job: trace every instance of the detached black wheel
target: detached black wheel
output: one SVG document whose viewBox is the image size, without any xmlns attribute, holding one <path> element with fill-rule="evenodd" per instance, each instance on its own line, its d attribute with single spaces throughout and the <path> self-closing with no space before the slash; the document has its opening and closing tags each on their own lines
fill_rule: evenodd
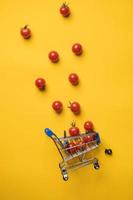
<svg viewBox="0 0 133 200">
<path fill-rule="evenodd" d="M 96 163 L 95 162 L 94 167 L 96 170 L 100 168 L 100 167 L 99 163 Z"/>
<path fill-rule="evenodd" d="M 110 155 L 112 155 L 112 150 L 110 149 L 105 149 L 105 154 Z"/>
</svg>

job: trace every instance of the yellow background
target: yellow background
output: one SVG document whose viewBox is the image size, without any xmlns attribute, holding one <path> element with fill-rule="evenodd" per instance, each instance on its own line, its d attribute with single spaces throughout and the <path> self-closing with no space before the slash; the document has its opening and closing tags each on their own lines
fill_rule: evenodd
<svg viewBox="0 0 133 200">
<path fill-rule="evenodd" d="M 133 0 L 114 0 L 110 1 L 104 0 L 70 0 L 69 5 L 73 14 L 68 18 L 63 18 L 59 13 L 59 8 L 62 3 L 62 0 L 4 0 L 0 2 L 0 110 L 0 200 L 29 200 L 78 199 L 76 200 L 85 199 L 114 199 L 129 200 L 133 199 L 133 158 L 132 154 L 133 142 L 133 97 L 132 68 L 133 62 L 132 58 L 133 46 Z M 101 133 L 102 144 L 96 156 L 99 158 L 101 167 L 99 171 L 95 171 L 92 166 L 86 167 L 70 173 L 68 182 L 63 181 L 59 171 L 58 164 L 61 159 L 54 145 L 50 139 L 43 134 L 43 130 L 46 126 L 50 128 L 61 137 L 64 129 L 68 130 L 72 120 L 76 120 L 78 126 L 83 132 L 83 122 L 88 119 L 92 120 L 95 125 L 95 129 Z M 74 100 L 80 102 L 82 109 L 81 115 L 75 117 L 67 108 L 68 102 Z M 25 24 L 29 24 L 34 36 L 29 40 L 24 40 L 20 35 L 20 30 Z M 55 114 L 51 108 L 51 103 L 58 99 L 62 101 L 64 105 L 64 112 L 60 115 Z M 34 84 L 34 80 L 40 76 L 45 78 L 47 82 L 47 89 L 43 92 L 38 91 Z M 77 57 L 71 53 L 71 45 L 76 42 L 80 42 L 84 48 L 84 52 L 81 57 Z M 75 71 L 80 76 L 80 84 L 76 87 L 72 87 L 67 80 L 68 74 Z M 51 64 L 47 57 L 49 50 L 57 50 L 60 55 L 60 62 L 57 64 Z M 105 156 L 104 151 L 105 147 L 112 147 L 114 154 L 112 157 Z"/>
</svg>

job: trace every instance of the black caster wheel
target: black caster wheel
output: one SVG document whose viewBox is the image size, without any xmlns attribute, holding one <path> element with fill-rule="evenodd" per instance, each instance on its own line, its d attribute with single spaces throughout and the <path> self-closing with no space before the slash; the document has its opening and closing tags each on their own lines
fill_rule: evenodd
<svg viewBox="0 0 133 200">
<path fill-rule="evenodd" d="M 105 149 L 105 154 L 112 155 L 112 150 L 110 149 Z"/>
<path fill-rule="evenodd" d="M 99 164 L 97 162 L 96 164 L 95 162 L 94 167 L 96 170 L 100 168 Z"/>
<path fill-rule="evenodd" d="M 68 175 L 66 174 L 64 175 L 63 176 L 63 180 L 66 181 L 68 180 Z"/>
</svg>

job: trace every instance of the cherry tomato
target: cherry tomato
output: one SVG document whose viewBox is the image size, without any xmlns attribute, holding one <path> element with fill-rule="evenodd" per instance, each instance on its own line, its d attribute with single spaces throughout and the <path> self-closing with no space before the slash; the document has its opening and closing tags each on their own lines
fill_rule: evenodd
<svg viewBox="0 0 133 200">
<path fill-rule="evenodd" d="M 82 141 L 78 141 L 80 142 L 76 142 L 76 145 L 77 151 L 84 150 L 85 150 L 86 146 L 86 144 Z"/>
<path fill-rule="evenodd" d="M 90 121 L 86 121 L 84 124 L 84 129 L 89 132 L 93 131 L 94 127 L 92 122 Z"/>
<path fill-rule="evenodd" d="M 54 109 L 56 113 L 60 113 L 63 109 L 63 104 L 59 101 L 54 101 L 52 104 L 52 108 Z"/>
<path fill-rule="evenodd" d="M 29 39 L 31 36 L 31 32 L 30 27 L 29 29 L 27 25 L 25 26 L 23 28 L 22 27 L 20 32 L 24 39 Z"/>
<path fill-rule="evenodd" d="M 69 104 L 71 105 L 67 107 L 70 108 L 73 113 L 75 114 L 79 114 L 80 112 L 80 104 L 77 102 L 73 102 Z"/>
<path fill-rule="evenodd" d="M 93 137 L 91 136 L 86 136 L 82 138 L 84 143 L 87 143 L 93 141 Z"/>
<path fill-rule="evenodd" d="M 76 43 L 72 46 L 72 50 L 74 54 L 75 52 L 75 55 L 81 55 L 83 51 L 82 46 L 81 44 L 77 43 Z"/>
<path fill-rule="evenodd" d="M 71 84 L 75 86 L 76 85 L 79 83 L 79 78 L 77 74 L 75 73 L 71 73 L 68 78 Z"/>
<path fill-rule="evenodd" d="M 73 126 L 69 128 L 69 132 L 70 136 L 76 136 L 80 135 L 80 131 L 78 127 L 76 127 L 76 123 L 72 123 L 71 125 Z"/>
<path fill-rule="evenodd" d="M 96 140 L 96 134 L 92 136 L 94 141 L 95 140 Z"/>
<path fill-rule="evenodd" d="M 61 7 L 60 8 L 60 13 L 63 15 L 61 16 L 68 17 L 70 14 L 70 9 L 66 3 L 63 3 Z"/>
<path fill-rule="evenodd" d="M 77 150 L 76 145 L 74 142 L 70 142 L 67 147 L 67 148 L 71 148 L 67 150 L 68 152 L 72 154 L 76 153 Z"/>
<path fill-rule="evenodd" d="M 39 90 L 44 90 L 46 85 L 46 81 L 42 78 L 37 78 L 35 81 L 35 85 L 37 86 Z"/>
<path fill-rule="evenodd" d="M 50 52 L 49 52 L 48 56 L 50 60 L 54 63 L 58 62 L 59 60 L 59 55 L 56 51 L 52 51 Z"/>
</svg>

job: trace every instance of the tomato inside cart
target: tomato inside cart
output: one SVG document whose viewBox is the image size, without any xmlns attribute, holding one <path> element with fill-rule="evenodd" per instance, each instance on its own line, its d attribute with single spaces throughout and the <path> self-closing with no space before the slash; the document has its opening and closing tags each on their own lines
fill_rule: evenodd
<svg viewBox="0 0 133 200">
<path fill-rule="evenodd" d="M 48 128 L 47 128 L 43 131 L 45 131 L 46 135 L 50 137 L 52 139 L 56 146 L 62 158 L 62 162 L 59 163 L 59 167 L 64 180 L 68 180 L 68 172 L 72 170 L 77 169 L 81 167 L 86 166 L 93 163 L 94 169 L 99 169 L 100 166 L 97 158 L 93 157 L 91 157 L 87 158 L 86 155 L 90 152 L 99 147 L 101 140 L 100 142 L 100 138 L 99 133 L 98 133 L 94 131 L 90 132 L 86 132 L 81 134 L 77 133 L 79 134 L 72 136 L 70 131 L 70 136 L 67 136 L 66 131 L 64 131 L 64 137 L 60 137 L 60 138 L 51 130 Z M 70 161 L 73 161 L 73 163 L 70 163 Z M 108 153 L 110 156 L 111 154 Z M 105 152 L 106 154 L 107 152 L 107 151 Z M 76 160 L 74 159 L 77 158 Z"/>
</svg>

